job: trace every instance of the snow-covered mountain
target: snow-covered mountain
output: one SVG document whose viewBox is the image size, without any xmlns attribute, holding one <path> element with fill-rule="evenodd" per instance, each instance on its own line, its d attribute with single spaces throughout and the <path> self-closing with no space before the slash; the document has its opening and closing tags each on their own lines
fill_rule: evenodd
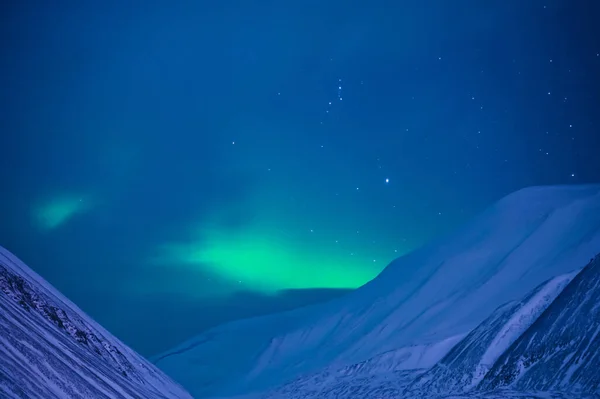
<svg viewBox="0 0 600 399">
<path fill-rule="evenodd" d="M 394 376 L 410 374 L 409 370 L 431 370 L 430 379 L 423 379 L 413 388 L 455 386 L 464 383 L 477 384 L 487 368 L 529 328 L 586 262 L 600 252 L 600 186 L 540 187 L 525 189 L 505 197 L 452 235 L 392 262 L 377 278 L 354 292 L 330 302 L 288 312 L 230 323 L 211 330 L 156 358 L 154 362 L 198 398 L 213 395 L 228 395 L 288 389 L 288 399 L 293 390 L 292 385 L 308 381 L 344 382 L 344 373 L 359 372 L 349 383 L 356 390 L 363 389 L 355 383 L 360 378 L 390 380 L 389 389 L 399 393 L 405 387 Z M 445 361 L 458 372 L 448 374 L 431 368 L 446 356 Z M 478 342 L 474 347 L 463 345 L 465 355 L 449 352 L 460 342 Z M 338 389 L 347 389 L 347 384 L 338 385 Z"/>
<path fill-rule="evenodd" d="M 138 398 L 142 399 L 163 398 L 192 398 L 185 390 L 153 365 L 117 339 L 96 323 L 71 302 L 9 252 L 0 247 L 0 397 L 4 399 L 15 398 L 41 398 L 45 399 L 62 398 Z"/>
<path fill-rule="evenodd" d="M 357 364 L 339 369 L 328 368 L 312 375 L 303 376 L 267 392 L 238 399 L 359 399 L 476 398 L 598 398 L 600 392 L 600 254 L 581 270 L 556 277 L 538 286 L 519 301 L 510 302 L 501 306 L 454 347 L 441 360 L 428 370 L 399 371 L 389 367 L 397 353 L 387 353 Z"/>
</svg>

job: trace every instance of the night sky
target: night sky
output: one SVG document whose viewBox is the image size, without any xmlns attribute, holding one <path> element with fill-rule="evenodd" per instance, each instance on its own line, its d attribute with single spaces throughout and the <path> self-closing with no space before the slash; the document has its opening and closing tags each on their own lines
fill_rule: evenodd
<svg viewBox="0 0 600 399">
<path fill-rule="evenodd" d="M 0 11 L 0 242 L 121 339 L 144 355 L 153 355 L 223 321 L 284 309 L 337 296 L 374 278 L 392 259 L 452 230 L 500 197 L 528 185 L 600 183 L 600 33 L 595 28 L 600 16 L 600 3 L 581 0 L 532 0 L 282 1 L 21 1 L 5 2 Z"/>
</svg>

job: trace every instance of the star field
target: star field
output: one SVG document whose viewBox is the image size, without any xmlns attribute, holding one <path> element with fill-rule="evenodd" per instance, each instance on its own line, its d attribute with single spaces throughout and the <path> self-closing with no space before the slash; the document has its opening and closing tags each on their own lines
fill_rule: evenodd
<svg viewBox="0 0 600 399">
<path fill-rule="evenodd" d="M 307 3 L 187 2 L 130 5 L 86 3 L 4 6 L 1 24 L 3 41 L 1 110 L 0 205 L 0 243 L 17 255 L 111 331 L 145 355 L 155 354 L 205 329 L 225 321 L 276 311 L 334 298 L 371 280 L 393 259 L 451 231 L 507 193 L 532 185 L 597 183 L 600 179 L 600 115 L 600 41 L 596 26 L 599 6 L 590 3 L 559 1 L 493 1 L 484 4 L 474 0 L 358 4 L 311 1 Z"/>
</svg>

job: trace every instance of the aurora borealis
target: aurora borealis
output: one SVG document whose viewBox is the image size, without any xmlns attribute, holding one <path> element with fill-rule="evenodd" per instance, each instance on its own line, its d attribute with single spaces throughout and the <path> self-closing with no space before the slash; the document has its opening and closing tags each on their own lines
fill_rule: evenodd
<svg viewBox="0 0 600 399">
<path fill-rule="evenodd" d="M 393 259 L 454 228 L 508 192 L 530 185 L 600 182 L 599 132 L 600 48 L 590 11 L 573 2 L 510 1 L 483 3 L 472 0 L 391 3 L 383 1 L 352 4 L 335 0 L 296 3 L 238 2 L 77 2 L 4 5 L 0 14 L 3 44 L 0 102 L 0 221 L 0 244 L 16 254 L 113 333 L 144 355 L 152 355 L 218 323 L 329 299 L 370 281 Z"/>
<path fill-rule="evenodd" d="M 40 230 L 52 230 L 59 227 L 73 217 L 89 209 L 90 205 L 88 199 L 81 196 L 71 194 L 50 198 L 33 209 L 33 216 Z"/>
<path fill-rule="evenodd" d="M 261 236 L 262 232 L 245 231 L 240 235 L 223 234 L 218 231 L 209 231 L 206 239 L 190 245 L 175 245 L 164 248 L 166 256 L 162 264 L 184 264 L 190 267 L 203 267 L 209 272 L 235 283 L 241 284 L 260 291 L 274 293 L 283 289 L 330 288 L 341 289 L 358 287 L 373 278 L 379 270 L 378 265 L 370 267 L 368 260 L 364 257 L 349 259 L 340 250 L 337 255 L 330 247 L 324 250 L 304 251 L 291 245 L 290 240 L 281 241 L 276 235 Z"/>
</svg>

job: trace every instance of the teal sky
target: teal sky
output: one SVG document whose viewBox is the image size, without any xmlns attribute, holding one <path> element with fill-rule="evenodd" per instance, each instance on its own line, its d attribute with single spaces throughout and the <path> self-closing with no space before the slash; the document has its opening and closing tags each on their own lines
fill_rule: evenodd
<svg viewBox="0 0 600 399">
<path fill-rule="evenodd" d="M 592 20 L 576 4 L 559 1 L 420 1 L 355 3 L 313 0 L 301 2 L 76 2 L 11 4 L 0 12 L 3 53 L 0 78 L 0 184 L 0 244 L 16 254 L 111 331 L 146 356 L 160 352 L 205 329 L 226 321 L 326 300 L 360 286 L 378 274 L 389 261 L 456 227 L 503 195 L 528 185 L 598 182 L 598 123 L 600 48 Z"/>
</svg>

